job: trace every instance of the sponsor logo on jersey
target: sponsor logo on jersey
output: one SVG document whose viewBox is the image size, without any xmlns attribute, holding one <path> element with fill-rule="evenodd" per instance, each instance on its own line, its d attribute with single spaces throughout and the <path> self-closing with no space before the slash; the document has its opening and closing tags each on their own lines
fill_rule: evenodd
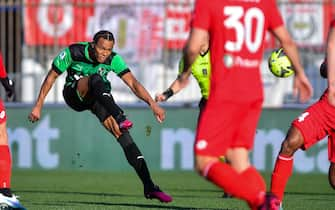
<svg viewBox="0 0 335 210">
<path fill-rule="evenodd" d="M 257 59 L 253 59 L 245 58 L 238 56 L 234 59 L 235 61 L 235 65 L 236 65 L 246 68 L 256 68 L 260 65 L 260 61 Z"/>
<path fill-rule="evenodd" d="M 104 75 L 106 70 L 105 68 L 101 67 L 100 67 L 97 72 L 98 72 L 99 75 Z"/>
<path fill-rule="evenodd" d="M 233 56 L 228 54 L 224 55 L 224 59 L 223 57 L 225 67 L 230 68 L 233 66 L 234 62 Z"/>
<path fill-rule="evenodd" d="M 66 56 L 66 52 L 64 51 L 62 51 L 59 56 L 62 61 L 65 57 Z"/>
<path fill-rule="evenodd" d="M 197 142 L 196 147 L 198 150 L 202 150 L 206 148 L 208 144 L 206 140 L 202 139 L 203 140 L 200 140 Z"/>
<path fill-rule="evenodd" d="M 235 57 L 229 54 L 225 54 L 223 59 L 224 61 L 224 66 L 228 68 L 230 68 L 234 66 L 237 66 L 245 68 L 256 68 L 260 65 L 260 61 L 257 59 L 244 58 L 239 56 L 235 56 Z"/>
</svg>

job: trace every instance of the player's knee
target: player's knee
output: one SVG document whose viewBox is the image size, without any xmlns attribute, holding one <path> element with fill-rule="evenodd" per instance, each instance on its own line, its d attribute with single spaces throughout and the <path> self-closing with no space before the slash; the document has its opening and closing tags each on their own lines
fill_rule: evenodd
<svg viewBox="0 0 335 210">
<path fill-rule="evenodd" d="M 196 156 L 195 166 L 195 170 L 202 176 L 206 176 L 211 165 L 215 162 L 219 161 L 219 159 L 215 158 L 216 159 L 212 158 L 199 156 Z"/>
<path fill-rule="evenodd" d="M 280 153 L 283 154 L 291 156 L 300 148 L 303 146 L 304 141 L 302 136 L 300 132 L 297 128 L 293 127 L 291 127 L 284 141 L 283 141 Z"/>
<path fill-rule="evenodd" d="M 283 154 L 290 156 L 292 156 L 295 152 L 296 150 L 288 140 L 286 138 L 282 144 L 282 145 L 280 153 Z"/>
<path fill-rule="evenodd" d="M 195 165 L 195 169 L 198 174 L 201 175 L 203 174 L 203 168 L 201 166 L 201 164 L 200 166 L 197 162 Z"/>
</svg>

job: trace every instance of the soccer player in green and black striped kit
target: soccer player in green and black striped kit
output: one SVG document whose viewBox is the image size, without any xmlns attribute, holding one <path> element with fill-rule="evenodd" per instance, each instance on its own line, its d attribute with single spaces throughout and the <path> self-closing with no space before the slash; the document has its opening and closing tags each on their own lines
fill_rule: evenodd
<svg viewBox="0 0 335 210">
<path fill-rule="evenodd" d="M 67 72 L 66 81 L 64 85 L 63 94 L 65 101 L 73 110 L 78 111 L 90 110 L 97 117 L 107 130 L 111 132 L 116 138 L 121 146 L 129 163 L 135 170 L 142 182 L 144 187 L 144 196 L 149 199 L 157 199 L 162 202 L 172 202 L 172 197 L 160 190 L 158 186 L 153 183 L 145 160 L 139 149 L 128 132 L 127 126 L 124 130 L 118 121 L 118 115 L 123 115 L 123 111 L 116 105 L 110 93 L 111 87 L 110 82 L 106 79 L 108 72 L 113 72 L 123 80 L 135 95 L 147 103 L 160 123 L 165 119 L 165 112 L 152 98 L 144 87 L 135 78 L 121 56 L 113 51 L 115 41 L 112 33 L 108 31 L 100 31 L 95 34 L 92 42 L 84 42 L 73 44 L 63 50 L 54 60 L 51 68 L 43 83 L 34 107 L 28 117 L 31 122 L 35 122 L 40 119 L 42 107 L 46 96 L 60 74 Z"/>
</svg>

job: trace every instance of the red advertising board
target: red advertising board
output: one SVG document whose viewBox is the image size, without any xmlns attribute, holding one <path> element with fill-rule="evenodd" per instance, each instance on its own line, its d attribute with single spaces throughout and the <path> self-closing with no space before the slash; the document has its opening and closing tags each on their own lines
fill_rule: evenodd
<svg viewBox="0 0 335 210">
<path fill-rule="evenodd" d="M 103 8 L 115 9 L 122 8 L 122 5 L 128 5 L 129 9 L 133 10 L 132 14 L 123 14 L 122 10 L 118 10 L 115 16 L 125 17 L 130 15 L 137 18 L 130 18 L 128 25 L 133 25 L 133 32 L 138 35 L 121 38 L 129 42 L 138 43 L 138 49 L 142 52 L 155 52 L 157 47 L 163 47 L 162 43 L 164 42 L 165 47 L 172 49 L 180 49 L 184 47 L 190 28 L 191 13 L 194 0 L 168 0 L 164 3 L 158 4 L 153 7 L 149 7 L 146 5 L 140 7 L 136 7 L 137 4 L 133 4 L 134 0 L 126 2 L 99 0 L 26 0 L 24 23 L 25 43 L 30 46 L 37 45 L 67 45 L 74 42 L 90 40 L 93 33 L 102 26 L 108 25 L 108 29 L 113 31 L 115 23 L 119 18 L 113 20 L 109 19 L 114 15 L 109 15 Z M 154 42 L 152 47 L 148 48 L 150 45 L 149 40 Z M 118 30 L 116 30 L 114 35 L 118 36 Z M 101 10 L 104 14 L 96 13 Z M 122 45 L 122 41 L 117 43 Z"/>
<path fill-rule="evenodd" d="M 74 42 L 91 40 L 91 35 L 99 29 L 104 29 L 111 30 L 117 37 L 117 46 L 120 50 L 135 49 L 141 58 L 141 54 L 150 54 L 157 55 L 158 49 L 162 47 L 179 50 L 183 48 L 188 37 L 190 29 L 191 14 L 193 7 L 194 0 L 157 0 L 156 4 L 145 4 L 141 6 L 139 0 L 127 0 L 122 1 L 116 0 L 25 0 L 24 29 L 25 43 L 30 46 L 39 45 L 67 45 Z M 310 1 L 291 0 L 291 1 L 279 2 L 279 8 L 284 19 L 286 26 L 294 39 L 300 46 L 319 46 L 323 45 L 326 39 L 330 21 L 335 13 L 335 9 L 334 4 L 329 1 L 320 2 Z M 265 48 L 269 49 L 276 47 L 276 42 L 272 35 L 268 34 L 266 38 L 266 43 Z M 124 29 L 127 25 L 125 33 L 120 33 L 120 29 Z"/>
<path fill-rule="evenodd" d="M 179 49 L 183 48 L 188 37 L 190 29 L 191 14 L 192 10 L 193 0 L 168 0 L 166 10 L 166 33 L 165 35 L 166 47 L 170 49 Z"/>
<path fill-rule="evenodd" d="M 54 44 L 65 45 L 69 44 L 73 42 L 89 40 L 90 36 L 87 29 L 89 19 L 93 14 L 92 4 L 95 0 L 57 0 L 59 1 L 51 0 L 26 0 L 24 24 L 25 41 L 27 45 L 50 45 Z"/>
</svg>

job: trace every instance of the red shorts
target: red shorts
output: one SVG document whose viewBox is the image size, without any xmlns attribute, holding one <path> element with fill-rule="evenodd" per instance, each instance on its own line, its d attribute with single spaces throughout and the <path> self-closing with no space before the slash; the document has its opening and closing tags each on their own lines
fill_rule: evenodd
<svg viewBox="0 0 335 210">
<path fill-rule="evenodd" d="M 195 141 L 194 150 L 196 155 L 209 156 L 224 156 L 228 148 L 243 147 L 249 150 L 253 147 L 254 139 L 258 122 L 261 112 L 262 104 L 262 100 L 258 100 L 253 102 L 243 102 L 238 103 L 234 102 L 216 103 L 208 101 L 204 110 L 200 117 Z"/>
<path fill-rule="evenodd" d="M 2 100 L 0 98 L 0 124 L 7 121 L 5 120 L 7 119 L 6 116 L 6 111 Z"/>
<path fill-rule="evenodd" d="M 327 96 L 323 95 L 320 100 L 315 103 L 309 107 L 298 117 L 292 122 L 292 126 L 298 128 L 303 136 L 304 140 L 303 150 L 306 150 L 324 138 L 329 134 L 328 141 L 328 158 L 330 162 L 335 162 L 335 118 L 335 107 L 331 106 L 328 102 Z"/>
</svg>

